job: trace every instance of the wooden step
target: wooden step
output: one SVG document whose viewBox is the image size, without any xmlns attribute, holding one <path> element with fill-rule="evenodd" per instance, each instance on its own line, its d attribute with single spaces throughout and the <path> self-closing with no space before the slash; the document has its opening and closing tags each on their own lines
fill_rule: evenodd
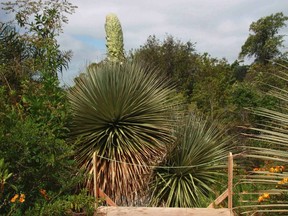
<svg viewBox="0 0 288 216">
<path fill-rule="evenodd" d="M 107 216 L 230 216 L 234 215 L 231 213 L 230 215 L 230 210 L 226 208 L 215 209 L 211 208 L 174 208 L 154 207 L 100 207 L 98 210 L 98 214 L 96 215 Z"/>
</svg>

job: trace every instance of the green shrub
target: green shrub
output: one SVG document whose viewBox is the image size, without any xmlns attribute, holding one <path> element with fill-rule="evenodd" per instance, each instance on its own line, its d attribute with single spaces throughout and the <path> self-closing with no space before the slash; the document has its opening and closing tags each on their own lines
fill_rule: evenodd
<svg viewBox="0 0 288 216">
<path fill-rule="evenodd" d="M 48 216 L 54 215 L 52 216 L 60 216 L 71 215 L 74 213 L 84 213 L 88 216 L 92 216 L 94 213 L 94 207 L 95 199 L 92 195 L 88 195 L 86 190 L 82 190 L 79 194 L 73 195 L 62 196 L 53 201 L 46 203 L 37 203 L 34 208 L 29 209 L 26 213 L 26 215 L 31 215 L 31 216 L 35 215 Z"/>
</svg>

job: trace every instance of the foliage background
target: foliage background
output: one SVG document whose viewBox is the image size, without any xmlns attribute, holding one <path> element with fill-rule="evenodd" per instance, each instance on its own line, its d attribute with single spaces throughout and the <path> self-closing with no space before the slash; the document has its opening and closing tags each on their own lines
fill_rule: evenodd
<svg viewBox="0 0 288 216">
<path fill-rule="evenodd" d="M 72 120 L 70 105 L 67 96 L 67 89 L 60 86 L 58 76 L 68 67 L 72 52 L 61 50 L 56 37 L 63 32 L 63 24 L 68 23 L 67 14 L 72 14 L 76 7 L 67 1 L 19 1 L 3 3 L 5 11 L 14 15 L 13 22 L 0 23 L 0 155 L 1 162 L 0 201 L 1 215 L 22 215 L 26 212 L 40 212 L 45 208 L 57 208 L 79 193 L 80 174 L 74 158 L 78 146 L 68 141 Z M 254 128 L 249 136 L 257 136 L 257 141 L 238 136 L 234 138 L 234 142 L 241 143 L 235 151 L 243 150 L 251 156 L 245 163 L 238 163 L 244 167 L 239 173 L 246 174 L 256 167 L 265 166 L 266 153 L 256 157 L 250 154 L 264 150 L 275 150 L 275 154 L 268 157 L 274 159 L 281 156 L 283 165 L 287 165 L 286 142 L 280 147 L 274 143 L 266 148 L 267 136 L 286 129 L 285 113 L 286 107 L 282 100 L 287 95 L 287 79 L 278 79 L 287 64 L 287 54 L 281 50 L 285 36 L 277 34 L 278 30 L 286 26 L 287 17 L 281 12 L 254 21 L 249 28 L 252 32 L 243 46 L 239 59 L 231 64 L 224 59 L 213 58 L 207 53 L 197 53 L 192 42 L 183 42 L 169 35 L 162 41 L 151 35 L 145 44 L 124 57 L 129 62 L 136 60 L 148 65 L 156 67 L 161 73 L 151 74 L 161 81 L 170 80 L 176 85 L 176 92 L 167 95 L 170 100 L 176 96 L 184 101 L 184 109 L 182 114 L 192 113 L 196 116 L 201 115 L 208 116 L 212 119 L 218 119 L 219 128 L 226 126 L 230 128 L 228 134 L 232 136 L 247 132 L 247 128 Z M 19 193 L 26 195 L 25 202 L 12 203 L 10 198 Z M 240 58 L 255 56 L 253 64 L 244 65 Z M 284 97 L 273 97 L 272 86 L 284 93 Z M 83 81 L 85 74 L 80 74 L 75 83 Z M 278 199 L 286 203 L 287 197 L 282 194 Z M 176 165 L 173 161 L 167 156 L 168 165 Z M 281 121 L 273 122 L 276 116 L 281 116 Z M 103 62 L 94 64 L 90 68 L 101 66 Z M 251 186 L 247 188 L 252 191 L 259 188 Z M 287 176 L 284 171 L 278 178 Z M 257 115 L 253 115 L 252 110 L 258 110 Z M 213 182 L 219 179 L 213 175 Z M 258 199 L 253 194 L 250 199 Z M 201 192 L 207 194 L 207 188 Z M 262 184 L 260 189 L 267 189 Z M 271 138 L 278 140 L 280 136 Z M 180 164 L 185 164 L 183 159 Z"/>
</svg>

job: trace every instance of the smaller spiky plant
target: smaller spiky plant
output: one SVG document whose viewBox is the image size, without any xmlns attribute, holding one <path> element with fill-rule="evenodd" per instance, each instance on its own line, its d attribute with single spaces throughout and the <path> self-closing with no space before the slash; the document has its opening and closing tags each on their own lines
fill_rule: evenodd
<svg viewBox="0 0 288 216">
<path fill-rule="evenodd" d="M 151 205 L 156 206 L 163 205 L 171 207 L 200 207 L 201 201 L 209 196 L 209 193 L 213 193 L 212 187 L 219 180 L 219 176 L 224 174 L 223 168 L 227 167 L 226 160 L 229 151 L 232 147 L 227 144 L 231 141 L 226 135 L 224 130 L 218 130 L 216 122 L 209 122 L 198 118 L 191 114 L 190 114 L 177 129 L 176 134 L 176 141 L 174 149 L 169 153 L 167 158 L 163 164 L 158 168 L 154 170 L 154 178 L 150 185 L 152 193 L 151 200 Z"/>
</svg>

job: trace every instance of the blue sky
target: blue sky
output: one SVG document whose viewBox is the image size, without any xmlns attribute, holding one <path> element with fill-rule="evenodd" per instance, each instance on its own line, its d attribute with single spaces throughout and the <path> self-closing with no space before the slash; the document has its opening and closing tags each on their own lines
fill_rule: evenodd
<svg viewBox="0 0 288 216">
<path fill-rule="evenodd" d="M 105 45 L 105 41 L 106 43 L 105 39 L 96 39 L 91 36 L 76 34 L 78 35 L 72 35 L 72 37 L 73 37 L 77 40 L 82 42 L 88 45 L 88 46 L 92 46 L 94 48 L 101 50 L 105 50 L 106 46 Z"/>
</svg>

